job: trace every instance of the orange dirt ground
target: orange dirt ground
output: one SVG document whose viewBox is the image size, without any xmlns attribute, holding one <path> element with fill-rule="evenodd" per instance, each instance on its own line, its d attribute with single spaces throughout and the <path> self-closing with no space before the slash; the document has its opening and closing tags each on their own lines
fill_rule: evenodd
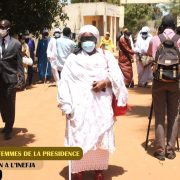
<svg viewBox="0 0 180 180">
<path fill-rule="evenodd" d="M 180 180 L 180 174 L 178 170 L 180 166 L 180 153 L 176 152 L 177 156 L 174 160 L 159 161 L 153 157 L 154 123 L 154 119 L 153 117 L 150 134 L 150 141 L 148 151 L 145 151 L 144 147 L 148 122 L 148 117 L 151 101 L 151 88 L 139 88 L 135 87 L 134 89 L 129 89 L 129 103 L 132 107 L 132 111 L 125 116 L 118 118 L 115 127 L 116 150 L 111 156 L 110 154 L 109 168 L 105 173 L 105 180 Z M 14 137 L 8 141 L 3 141 L 3 135 L 0 133 L 0 146 L 26 146 L 30 147 L 39 146 L 63 146 L 64 144 L 65 118 L 57 107 L 56 94 L 57 96 L 57 88 L 49 84 L 35 84 L 32 89 L 17 93 L 16 110 L 16 118 L 14 128 Z M 61 180 L 68 179 L 68 161 L 60 161 L 56 160 L 52 161 L 41 161 L 42 165 L 41 169 L 34 170 L 28 169 L 8 169 L 6 170 L 2 169 L 3 173 L 3 177 L 2 180 L 50 180 Z M 84 180 L 93 180 L 93 172 L 84 173 Z M 2 122 L 0 127 L 3 127 Z"/>
</svg>

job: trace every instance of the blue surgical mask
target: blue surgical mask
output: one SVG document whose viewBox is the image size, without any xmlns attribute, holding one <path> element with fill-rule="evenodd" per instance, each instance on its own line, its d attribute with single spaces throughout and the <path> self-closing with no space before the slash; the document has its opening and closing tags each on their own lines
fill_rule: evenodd
<svg viewBox="0 0 180 180">
<path fill-rule="evenodd" d="M 87 53 L 91 53 L 95 48 L 96 45 L 95 42 L 91 41 L 84 41 L 86 42 L 82 42 L 81 46 L 83 50 L 87 52 Z"/>
</svg>

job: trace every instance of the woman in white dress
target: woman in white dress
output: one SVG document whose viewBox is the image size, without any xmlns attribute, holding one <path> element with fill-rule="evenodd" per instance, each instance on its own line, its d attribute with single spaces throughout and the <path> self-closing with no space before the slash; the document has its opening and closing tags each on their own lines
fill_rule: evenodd
<svg viewBox="0 0 180 180">
<path fill-rule="evenodd" d="M 149 82 L 151 82 L 153 77 L 152 74 L 151 64 L 148 65 L 144 67 L 141 61 L 141 56 L 147 55 L 148 47 L 149 49 L 150 42 L 152 38 L 152 34 L 151 36 L 149 27 L 145 26 L 144 26 L 139 33 L 137 39 L 135 47 L 135 52 L 137 53 L 136 60 L 138 76 L 138 86 L 141 87 L 146 87 Z"/>
<path fill-rule="evenodd" d="M 83 158 L 80 160 L 72 161 L 72 171 L 74 179 L 82 180 L 82 171 L 95 170 L 95 180 L 104 180 L 103 174 L 102 170 L 106 170 L 108 166 L 109 153 L 115 151 L 113 126 L 114 124 L 114 118 L 112 106 L 112 98 L 113 92 L 117 99 L 119 106 L 126 106 L 128 93 L 124 83 L 124 78 L 116 60 L 111 52 L 96 48 L 97 43 L 99 39 L 99 31 L 95 26 L 89 25 L 85 25 L 80 29 L 79 36 L 80 48 L 78 52 L 74 54 L 70 54 L 64 65 L 61 76 L 61 79 L 58 86 L 58 99 L 62 111 L 66 114 L 67 120 L 67 125 L 65 139 L 67 146 L 70 139 L 70 146 L 82 147 L 83 153 Z"/>
</svg>

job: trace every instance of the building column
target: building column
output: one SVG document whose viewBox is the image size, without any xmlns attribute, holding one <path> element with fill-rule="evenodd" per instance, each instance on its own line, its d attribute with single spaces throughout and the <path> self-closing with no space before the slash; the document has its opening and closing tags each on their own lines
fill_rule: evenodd
<svg viewBox="0 0 180 180">
<path fill-rule="evenodd" d="M 113 16 L 111 16 L 110 19 L 110 33 L 112 40 L 113 38 Z"/>
<path fill-rule="evenodd" d="M 105 6 L 103 18 L 103 27 L 104 25 L 103 29 L 104 31 L 103 33 L 104 35 L 107 30 L 107 21 L 106 8 L 106 4 Z"/>
<path fill-rule="evenodd" d="M 115 15 L 114 18 L 114 48 L 116 51 L 116 42 L 117 28 L 117 19 Z"/>
</svg>

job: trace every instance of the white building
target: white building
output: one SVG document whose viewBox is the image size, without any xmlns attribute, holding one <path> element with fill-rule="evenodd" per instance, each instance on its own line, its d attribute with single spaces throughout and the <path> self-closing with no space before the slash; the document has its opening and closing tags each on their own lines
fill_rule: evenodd
<svg viewBox="0 0 180 180">
<path fill-rule="evenodd" d="M 110 32 L 113 42 L 116 42 L 116 37 L 118 32 L 120 28 L 124 26 L 124 6 L 121 6 L 110 4 L 103 2 L 94 2 L 92 3 L 79 3 L 66 5 L 64 9 L 64 12 L 68 14 L 69 19 L 70 20 L 65 22 L 67 22 L 67 26 L 71 28 L 72 32 L 78 33 L 80 29 L 83 25 L 90 24 L 95 25 L 99 30 L 102 37 L 106 31 Z"/>
</svg>

